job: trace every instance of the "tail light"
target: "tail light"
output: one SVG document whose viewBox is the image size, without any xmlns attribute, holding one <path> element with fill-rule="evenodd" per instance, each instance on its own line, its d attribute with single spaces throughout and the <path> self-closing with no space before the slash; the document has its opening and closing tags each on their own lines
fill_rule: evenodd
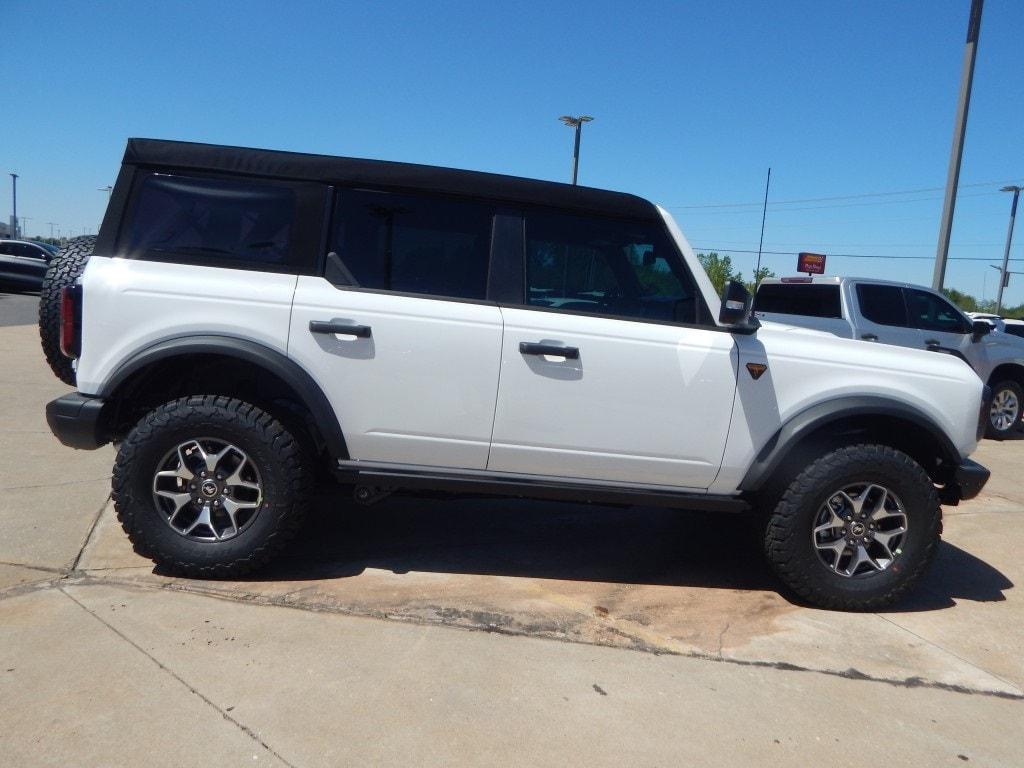
<svg viewBox="0 0 1024 768">
<path fill-rule="evenodd" d="M 60 351 L 68 358 L 75 359 L 79 356 L 81 349 L 82 289 L 79 284 L 62 288 L 61 292 L 60 313 Z"/>
</svg>

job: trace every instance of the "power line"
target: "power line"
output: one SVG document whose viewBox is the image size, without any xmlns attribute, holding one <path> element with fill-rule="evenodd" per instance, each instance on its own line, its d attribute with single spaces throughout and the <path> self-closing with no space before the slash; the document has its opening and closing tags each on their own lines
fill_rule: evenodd
<svg viewBox="0 0 1024 768">
<path fill-rule="evenodd" d="M 795 211 L 818 210 L 855 207 L 900 204 L 934 201 L 944 199 L 940 196 L 929 196 L 900 200 L 881 200 L 869 202 L 859 202 L 830 205 L 823 205 L 783 208 L 776 211 L 776 213 L 786 213 Z M 756 210 L 742 209 L 744 210 L 700 210 L 701 215 L 717 215 L 754 214 Z M 1000 194 L 996 192 L 977 192 L 972 194 L 961 195 L 960 197 L 974 197 L 994 195 Z M 687 206 L 662 206 L 669 209 L 676 210 Z M 769 203 L 770 207 L 778 204 Z M 698 212 L 691 209 L 692 214 Z"/>
<path fill-rule="evenodd" d="M 945 187 L 932 187 L 915 189 L 846 195 L 773 201 L 769 204 L 775 206 L 781 205 L 814 202 L 828 202 L 842 200 L 849 200 L 876 197 L 894 196 L 910 194 L 919 194 L 940 191 L 944 191 Z M 663 206 L 668 208 L 681 209 L 694 209 L 740 207 L 761 207 L 763 202 L 752 202 L 750 203 L 728 203 Z M 978 182 L 966 184 L 962 184 L 957 188 L 965 188 L 1003 185 L 1008 182 L 994 181 L 992 182 Z"/>
<path fill-rule="evenodd" d="M 895 255 L 873 254 L 857 254 L 829 253 L 828 257 L 840 258 L 883 259 L 906 260 L 933 260 L 934 256 Z M 692 246 L 695 252 L 707 253 L 711 252 L 756 254 L 758 250 L 724 248 L 697 246 Z M 950 257 L 950 260 L 992 262 L 993 258 L 985 257 Z M 791 256 L 798 255 L 799 252 L 777 251 L 761 251 L 766 255 L 782 255 Z M 1010 261 L 1024 261 L 1024 257 L 1008 259 Z"/>
</svg>

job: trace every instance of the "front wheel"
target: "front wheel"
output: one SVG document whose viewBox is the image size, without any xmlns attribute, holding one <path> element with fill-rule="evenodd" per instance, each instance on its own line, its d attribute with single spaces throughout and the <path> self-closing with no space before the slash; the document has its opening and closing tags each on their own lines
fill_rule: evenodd
<svg viewBox="0 0 1024 768">
<path fill-rule="evenodd" d="M 815 606 L 845 610 L 879 610 L 897 601 L 911 589 L 929 565 L 939 541 L 941 513 L 935 487 L 922 467 L 905 454 L 886 446 L 865 444 L 838 449 L 819 458 L 794 479 L 770 514 L 765 536 L 765 553 L 770 564 L 789 589 Z"/>
<path fill-rule="evenodd" d="M 277 419 L 253 405 L 224 396 L 194 396 L 169 402 L 148 413 L 121 444 L 116 458 L 112 484 L 116 512 L 136 551 L 170 572 L 193 577 L 217 578 L 241 576 L 267 563 L 291 539 L 308 506 L 314 476 L 301 444 Z"/>
<path fill-rule="evenodd" d="M 1018 383 L 1010 380 L 997 383 L 992 389 L 992 398 L 986 432 L 987 437 L 995 439 L 1002 439 L 1010 435 L 1021 421 L 1022 411 L 1022 403 L 1024 403 L 1024 391 Z"/>
</svg>

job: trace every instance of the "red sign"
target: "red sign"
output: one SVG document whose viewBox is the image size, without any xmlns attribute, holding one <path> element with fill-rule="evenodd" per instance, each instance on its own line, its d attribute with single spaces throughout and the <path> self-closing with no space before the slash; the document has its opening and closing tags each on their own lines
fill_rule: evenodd
<svg viewBox="0 0 1024 768">
<path fill-rule="evenodd" d="M 798 253 L 798 264 L 797 271 L 812 274 L 824 274 L 825 270 L 826 257 L 824 254 L 820 254 L 805 252 Z"/>
</svg>

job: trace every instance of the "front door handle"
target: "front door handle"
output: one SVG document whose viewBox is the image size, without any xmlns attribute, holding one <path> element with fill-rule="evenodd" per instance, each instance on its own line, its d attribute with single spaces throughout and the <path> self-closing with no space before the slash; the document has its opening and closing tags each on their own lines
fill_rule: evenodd
<svg viewBox="0 0 1024 768">
<path fill-rule="evenodd" d="M 579 359 L 579 349 L 575 347 L 563 346 L 553 344 L 526 342 L 520 342 L 519 347 L 520 352 L 525 355 L 546 355 L 562 357 L 568 359 Z"/>
<path fill-rule="evenodd" d="M 354 336 L 360 338 L 371 338 L 371 327 L 367 325 L 361 325 L 344 321 L 324 321 L 312 320 L 309 324 L 309 329 L 312 333 L 321 334 L 334 334 Z"/>
<path fill-rule="evenodd" d="M 877 341 L 879 337 L 875 334 L 871 333 L 866 333 L 861 336 L 861 340 L 873 341 Z"/>
</svg>

